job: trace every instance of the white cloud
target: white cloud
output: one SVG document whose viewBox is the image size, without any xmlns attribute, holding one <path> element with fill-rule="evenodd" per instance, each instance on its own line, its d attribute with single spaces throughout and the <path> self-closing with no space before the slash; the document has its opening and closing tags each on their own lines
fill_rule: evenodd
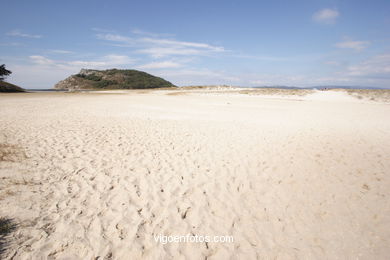
<svg viewBox="0 0 390 260">
<path fill-rule="evenodd" d="M 210 53 L 223 52 L 226 50 L 223 47 L 210 45 L 205 43 L 191 42 L 179 41 L 167 39 L 145 38 L 141 38 L 140 41 L 147 44 L 151 45 L 152 47 L 142 49 L 137 51 L 140 53 L 145 53 L 149 55 L 154 58 L 159 58 L 169 56 L 181 55 L 184 56 L 205 55 Z"/>
<path fill-rule="evenodd" d="M 349 66 L 347 69 L 347 74 L 350 76 L 354 76 L 374 78 L 385 78 L 390 79 L 390 53 L 386 53 L 384 54 L 375 56 L 370 58 L 355 65 Z"/>
<path fill-rule="evenodd" d="M 125 55 L 120 55 L 110 54 L 112 55 L 107 55 L 102 58 L 104 61 L 106 66 L 123 65 L 129 64 L 133 64 L 135 61 L 135 59 L 133 59 Z"/>
<path fill-rule="evenodd" d="M 37 55 L 31 55 L 33 56 L 29 56 L 29 57 L 33 63 L 41 65 L 49 65 L 54 64 L 54 61 L 43 56 Z"/>
<path fill-rule="evenodd" d="M 22 31 L 17 30 L 13 30 L 13 31 L 7 33 L 7 35 L 16 37 L 33 38 L 37 38 L 35 39 L 42 38 L 42 36 L 41 35 L 29 34 L 20 32 Z"/>
<path fill-rule="evenodd" d="M 103 28 L 94 27 L 90 29 L 97 32 L 111 33 L 115 33 L 113 32 L 115 31 L 107 29 Z"/>
<path fill-rule="evenodd" d="M 249 74 L 245 76 L 246 80 L 244 84 L 244 85 L 257 86 L 293 86 L 309 84 L 311 80 L 309 76 L 297 75 L 292 75 L 272 74 Z"/>
<path fill-rule="evenodd" d="M 184 70 L 176 71 L 172 72 L 168 72 L 172 75 L 183 76 L 201 76 L 206 77 L 204 76 L 220 77 L 224 76 L 223 73 L 211 70 L 203 69 L 188 69 Z"/>
<path fill-rule="evenodd" d="M 152 47 L 154 48 L 141 49 L 136 52 L 140 53 L 144 53 L 149 55 L 154 58 L 160 58 L 168 56 L 182 55 L 186 56 L 195 55 L 199 55 L 203 53 L 202 50 L 192 48 L 172 47 Z"/>
<path fill-rule="evenodd" d="M 138 66 L 136 67 L 139 69 L 159 69 L 174 68 L 178 68 L 184 66 L 181 64 L 176 62 L 170 61 L 164 61 L 160 62 L 153 62 Z"/>
<path fill-rule="evenodd" d="M 180 41 L 171 39 L 158 38 L 154 37 L 139 37 L 131 38 L 126 36 L 115 34 L 97 34 L 97 38 L 106 41 L 115 42 L 114 46 L 125 47 L 131 47 L 136 48 L 136 52 L 141 53 L 147 54 L 154 58 L 160 58 L 168 56 L 183 55 L 191 56 L 192 55 L 205 55 L 211 53 L 215 53 L 227 51 L 223 47 L 211 45 L 211 44 L 195 42 Z M 143 35 L 147 34 L 149 36 L 153 34 L 140 31 L 135 31 L 135 34 L 139 34 Z"/>
<path fill-rule="evenodd" d="M 230 57 L 246 59 L 250 59 L 264 61 L 272 61 L 270 62 L 277 61 L 286 61 L 292 58 L 290 57 L 286 57 L 268 56 L 264 56 L 252 55 L 238 54 L 234 54 Z"/>
<path fill-rule="evenodd" d="M 166 78 L 170 81 L 177 85 L 181 86 L 192 85 L 215 85 L 224 84 L 229 85 L 236 84 L 240 84 L 240 78 L 232 75 L 223 71 L 219 71 L 206 69 L 198 69 L 192 68 L 194 69 L 165 70 L 156 71 L 155 74 L 161 77 Z"/>
<path fill-rule="evenodd" d="M 74 53 L 74 52 L 66 50 L 50 50 L 51 53 L 64 54 L 70 54 Z"/>
<path fill-rule="evenodd" d="M 218 46 L 214 46 L 207 44 L 203 43 L 191 42 L 179 41 L 166 39 L 146 38 L 141 38 L 140 40 L 147 43 L 151 43 L 155 45 L 171 46 L 178 47 L 187 47 L 205 49 L 218 52 L 223 52 L 225 48 Z"/>
<path fill-rule="evenodd" d="M 135 42 L 132 38 L 116 34 L 97 34 L 96 37 L 103 40 L 117 42 L 123 43 L 132 44 Z"/>
<path fill-rule="evenodd" d="M 11 82 L 24 88 L 37 88 L 35 89 L 44 88 L 51 88 L 60 80 L 64 79 L 70 75 L 79 72 L 76 70 L 71 71 L 58 67 L 50 67 L 50 73 L 48 73 L 48 66 L 38 65 L 33 66 L 29 65 L 20 65 L 8 63 L 11 70 L 13 72 L 8 79 Z"/>
<path fill-rule="evenodd" d="M 325 61 L 324 64 L 334 66 L 340 66 L 343 64 L 341 62 L 332 60 L 328 60 L 330 61 Z"/>
<path fill-rule="evenodd" d="M 10 78 L 10 81 L 25 88 L 51 88 L 59 81 L 71 75 L 79 72 L 81 68 L 100 69 L 107 69 L 115 67 L 120 68 L 128 68 L 128 64 L 133 64 L 135 60 L 125 55 L 121 55 L 111 54 L 112 55 L 107 55 L 91 60 L 56 60 L 40 55 L 33 55 L 28 57 L 31 64 L 24 62 L 25 65 L 18 65 L 18 60 L 8 60 L 7 64 L 13 73 Z"/>
<path fill-rule="evenodd" d="M 385 54 L 375 56 L 356 64 L 344 67 L 338 67 L 336 72 L 327 73 L 323 75 L 295 74 L 264 74 L 260 72 L 246 73 L 232 73 L 227 71 L 186 67 L 180 67 L 176 64 L 182 64 L 186 62 L 185 60 L 172 60 L 157 62 L 151 62 L 143 65 L 145 70 L 155 75 L 165 78 L 173 83 L 177 85 L 204 85 L 223 84 L 241 86 L 278 85 L 299 86 L 342 85 L 371 86 L 388 87 L 390 83 L 390 53 L 383 53 Z M 51 87 L 60 80 L 78 72 L 83 67 L 102 69 L 109 68 L 113 66 L 119 66 L 128 67 L 123 63 L 134 60 L 126 56 L 118 55 L 107 55 L 94 60 L 78 61 L 61 61 L 50 59 L 46 57 L 38 55 L 30 56 L 30 59 L 35 65 L 12 65 L 12 62 L 7 62 L 8 67 L 14 72 L 9 79 L 15 83 L 27 88 L 47 88 Z M 44 79 L 35 75 L 45 75 Z M 123 64 L 121 65 L 110 65 L 112 64 Z"/>
<path fill-rule="evenodd" d="M 370 43 L 369 41 L 355 41 L 348 38 L 347 38 L 342 41 L 338 43 L 335 44 L 335 46 L 339 48 L 352 49 L 356 51 L 360 51 L 368 47 Z"/>
<path fill-rule="evenodd" d="M 7 43 L 0 43 L 0 46 L 10 46 L 14 47 L 19 46 L 23 46 L 24 44 L 17 42 L 9 42 Z"/>
<path fill-rule="evenodd" d="M 107 55 L 97 60 L 87 61 L 80 60 L 65 62 L 61 64 L 66 65 L 74 66 L 82 68 L 82 67 L 91 68 L 101 68 L 105 67 L 106 68 L 110 68 L 113 66 L 125 65 L 134 63 L 134 60 L 127 56 L 121 55 Z"/>
<path fill-rule="evenodd" d="M 145 35 L 151 37 L 171 37 L 175 35 L 163 33 L 162 34 L 160 33 L 153 33 L 137 29 L 133 29 L 131 32 L 134 34 L 141 35 Z"/>
<path fill-rule="evenodd" d="M 338 11 L 334 9 L 324 8 L 326 9 L 322 9 L 313 14 L 312 19 L 313 17 L 313 20 L 319 23 L 326 24 L 334 24 L 339 16 L 340 15 Z"/>
<path fill-rule="evenodd" d="M 110 68 L 114 66 L 126 65 L 134 63 L 135 60 L 127 56 L 123 55 L 117 55 L 111 54 L 113 55 L 107 55 L 95 60 L 86 61 L 80 60 L 67 61 L 53 60 L 40 55 L 29 56 L 30 59 L 34 64 L 55 67 L 60 67 L 64 69 L 68 69 L 72 70 L 76 68 L 78 69 L 85 68 Z"/>
<path fill-rule="evenodd" d="M 106 65 L 106 62 L 100 61 L 72 61 L 61 64 L 63 65 L 69 65 L 79 67 L 85 67 L 90 68 L 101 67 Z"/>
<path fill-rule="evenodd" d="M 263 80 L 250 80 L 249 83 L 253 86 L 266 86 L 267 84 L 267 82 Z"/>
</svg>

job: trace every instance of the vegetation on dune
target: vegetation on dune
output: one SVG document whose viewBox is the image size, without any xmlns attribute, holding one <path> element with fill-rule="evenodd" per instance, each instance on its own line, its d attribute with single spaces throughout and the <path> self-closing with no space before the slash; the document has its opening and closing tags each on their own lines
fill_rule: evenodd
<svg viewBox="0 0 390 260">
<path fill-rule="evenodd" d="M 314 92 L 314 90 L 308 89 L 293 89 L 273 88 L 256 88 L 252 89 L 246 89 L 239 91 L 240 94 L 257 95 L 271 95 L 290 96 L 304 96 L 310 94 Z"/>
<path fill-rule="evenodd" d="M 0 218 L 0 236 L 3 236 L 9 233 L 15 228 L 15 224 L 9 219 L 5 218 Z"/>
<path fill-rule="evenodd" d="M 390 89 L 338 89 L 335 91 L 343 91 L 356 98 L 366 100 L 384 102 L 390 102 Z"/>
<path fill-rule="evenodd" d="M 16 224 L 10 219 L 2 217 L 0 217 L 0 258 L 1 260 L 2 253 L 7 249 L 9 241 L 7 239 L 9 234 L 15 230 L 16 228 Z"/>
</svg>

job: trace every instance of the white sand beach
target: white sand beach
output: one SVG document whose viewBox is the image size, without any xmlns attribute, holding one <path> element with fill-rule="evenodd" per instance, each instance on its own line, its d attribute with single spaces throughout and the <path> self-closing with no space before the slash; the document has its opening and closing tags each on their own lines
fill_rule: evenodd
<svg viewBox="0 0 390 260">
<path fill-rule="evenodd" d="M 390 248 L 390 103 L 358 99 L 338 91 L 318 91 L 305 96 L 275 96 L 242 94 L 238 91 L 178 92 L 160 90 L 87 93 L 24 93 L 0 95 L 0 217 L 11 220 L 17 226 L 5 238 L 0 258 L 7 259 L 288 259 L 389 259 Z M 234 236 L 233 243 L 158 243 L 153 237 L 159 235 L 183 236 L 188 234 L 203 236 Z"/>
</svg>

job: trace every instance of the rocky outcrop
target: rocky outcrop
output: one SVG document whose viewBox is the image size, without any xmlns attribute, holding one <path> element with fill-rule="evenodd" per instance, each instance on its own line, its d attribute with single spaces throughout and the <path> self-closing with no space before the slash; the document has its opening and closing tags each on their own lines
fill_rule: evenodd
<svg viewBox="0 0 390 260">
<path fill-rule="evenodd" d="M 54 87 L 55 89 L 64 90 L 71 90 L 82 89 L 79 84 L 79 80 L 72 75 L 72 76 L 69 77 L 65 79 L 58 82 Z"/>
<path fill-rule="evenodd" d="M 132 70 L 120 70 L 116 69 L 104 70 L 98 70 L 82 69 L 79 73 L 71 76 L 57 83 L 54 87 L 56 89 L 72 90 L 89 89 L 138 89 L 161 88 L 166 88 L 177 87 L 170 82 L 142 71 Z"/>
</svg>

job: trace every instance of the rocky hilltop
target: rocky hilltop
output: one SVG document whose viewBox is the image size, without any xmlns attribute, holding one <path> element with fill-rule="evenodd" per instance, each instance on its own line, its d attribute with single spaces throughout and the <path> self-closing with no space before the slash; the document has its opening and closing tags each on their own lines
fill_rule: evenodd
<svg viewBox="0 0 390 260">
<path fill-rule="evenodd" d="M 158 88 L 177 87 L 170 82 L 142 71 L 132 70 L 121 70 L 117 69 L 101 70 L 82 69 L 79 73 L 71 76 L 57 83 L 54 87 L 56 89 L 78 90 L 81 89 L 141 89 Z"/>
</svg>

